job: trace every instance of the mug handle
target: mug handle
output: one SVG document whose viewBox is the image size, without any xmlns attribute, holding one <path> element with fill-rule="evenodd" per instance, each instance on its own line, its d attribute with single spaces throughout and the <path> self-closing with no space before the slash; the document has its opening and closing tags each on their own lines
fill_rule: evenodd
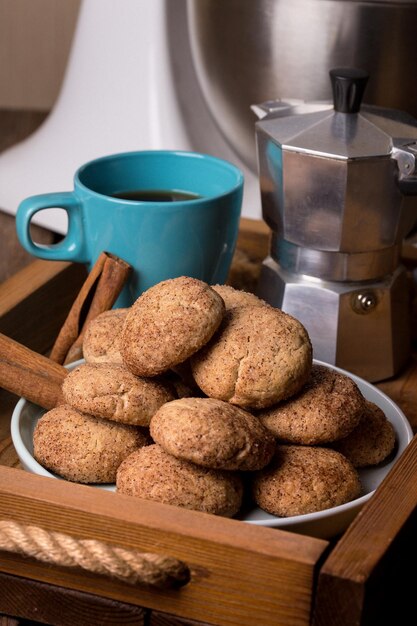
<svg viewBox="0 0 417 626">
<path fill-rule="evenodd" d="M 89 262 L 84 233 L 81 203 L 74 192 L 57 192 L 31 196 L 22 201 L 18 207 L 16 215 L 16 229 L 18 238 L 22 246 L 32 255 L 42 259 L 68 261 L 85 263 Z M 65 236 L 59 243 L 51 245 L 37 244 L 33 241 L 30 232 L 30 224 L 33 216 L 38 212 L 48 208 L 60 208 L 66 211 L 68 218 L 68 230 Z"/>
</svg>

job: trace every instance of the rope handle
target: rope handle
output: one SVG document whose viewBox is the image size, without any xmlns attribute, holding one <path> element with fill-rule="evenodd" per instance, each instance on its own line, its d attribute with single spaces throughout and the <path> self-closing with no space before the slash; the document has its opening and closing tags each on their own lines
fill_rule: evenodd
<svg viewBox="0 0 417 626">
<path fill-rule="evenodd" d="M 142 553 L 107 544 L 97 540 L 77 539 L 69 535 L 57 532 L 48 531 L 36 526 L 20 524 L 12 520 L 0 520 L 0 550 L 16 553 L 32 557 L 40 561 L 59 566 L 70 567 L 80 567 L 84 570 L 118 579 L 133 585 L 141 584 L 161 589 L 178 588 L 188 583 L 190 579 L 190 571 L 187 565 L 179 560 L 168 556 L 151 553 Z"/>
</svg>

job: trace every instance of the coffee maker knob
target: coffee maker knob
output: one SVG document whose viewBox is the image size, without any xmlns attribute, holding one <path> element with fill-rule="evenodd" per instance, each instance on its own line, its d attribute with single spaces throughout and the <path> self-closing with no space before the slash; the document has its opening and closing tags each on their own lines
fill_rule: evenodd
<svg viewBox="0 0 417 626">
<path fill-rule="evenodd" d="M 336 112 L 351 113 L 358 113 L 360 109 L 364 93 L 369 76 L 367 72 L 363 70 L 354 68 L 336 68 L 329 71 L 332 87 L 334 108 Z"/>
<path fill-rule="evenodd" d="M 353 295 L 352 304 L 352 308 L 358 313 L 369 313 L 376 307 L 377 303 L 377 299 L 376 294 L 369 290 L 364 292 L 359 292 Z"/>
</svg>

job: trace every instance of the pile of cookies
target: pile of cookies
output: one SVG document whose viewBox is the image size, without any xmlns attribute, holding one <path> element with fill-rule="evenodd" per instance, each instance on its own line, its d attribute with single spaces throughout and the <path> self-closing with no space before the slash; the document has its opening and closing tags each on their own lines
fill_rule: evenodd
<svg viewBox="0 0 417 626">
<path fill-rule="evenodd" d="M 313 512 L 348 502 L 360 495 L 361 487 L 357 467 L 381 463 L 395 446 L 395 432 L 380 408 L 366 401 L 352 379 L 330 368 L 313 364 L 311 344 L 306 330 L 299 321 L 250 294 L 222 285 L 211 286 L 197 279 L 182 277 L 159 283 L 144 293 L 130 308 L 107 311 L 89 323 L 82 350 L 86 363 L 69 372 L 63 385 L 64 404 L 42 415 L 34 432 L 34 457 L 45 467 L 68 480 L 91 484 L 114 482 L 120 493 L 229 517 L 236 515 L 248 501 L 276 516 L 290 516 Z"/>
</svg>

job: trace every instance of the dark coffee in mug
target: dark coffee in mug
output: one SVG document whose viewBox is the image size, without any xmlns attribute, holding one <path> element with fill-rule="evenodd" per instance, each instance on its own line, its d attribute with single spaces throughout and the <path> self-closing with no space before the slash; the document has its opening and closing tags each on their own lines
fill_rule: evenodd
<svg viewBox="0 0 417 626">
<path fill-rule="evenodd" d="M 180 190 L 150 189 L 141 189 L 137 190 L 130 190 L 115 192 L 111 196 L 122 199 L 134 201 L 153 202 L 172 202 L 194 200 L 201 198 L 201 196 L 196 194 Z"/>
</svg>

